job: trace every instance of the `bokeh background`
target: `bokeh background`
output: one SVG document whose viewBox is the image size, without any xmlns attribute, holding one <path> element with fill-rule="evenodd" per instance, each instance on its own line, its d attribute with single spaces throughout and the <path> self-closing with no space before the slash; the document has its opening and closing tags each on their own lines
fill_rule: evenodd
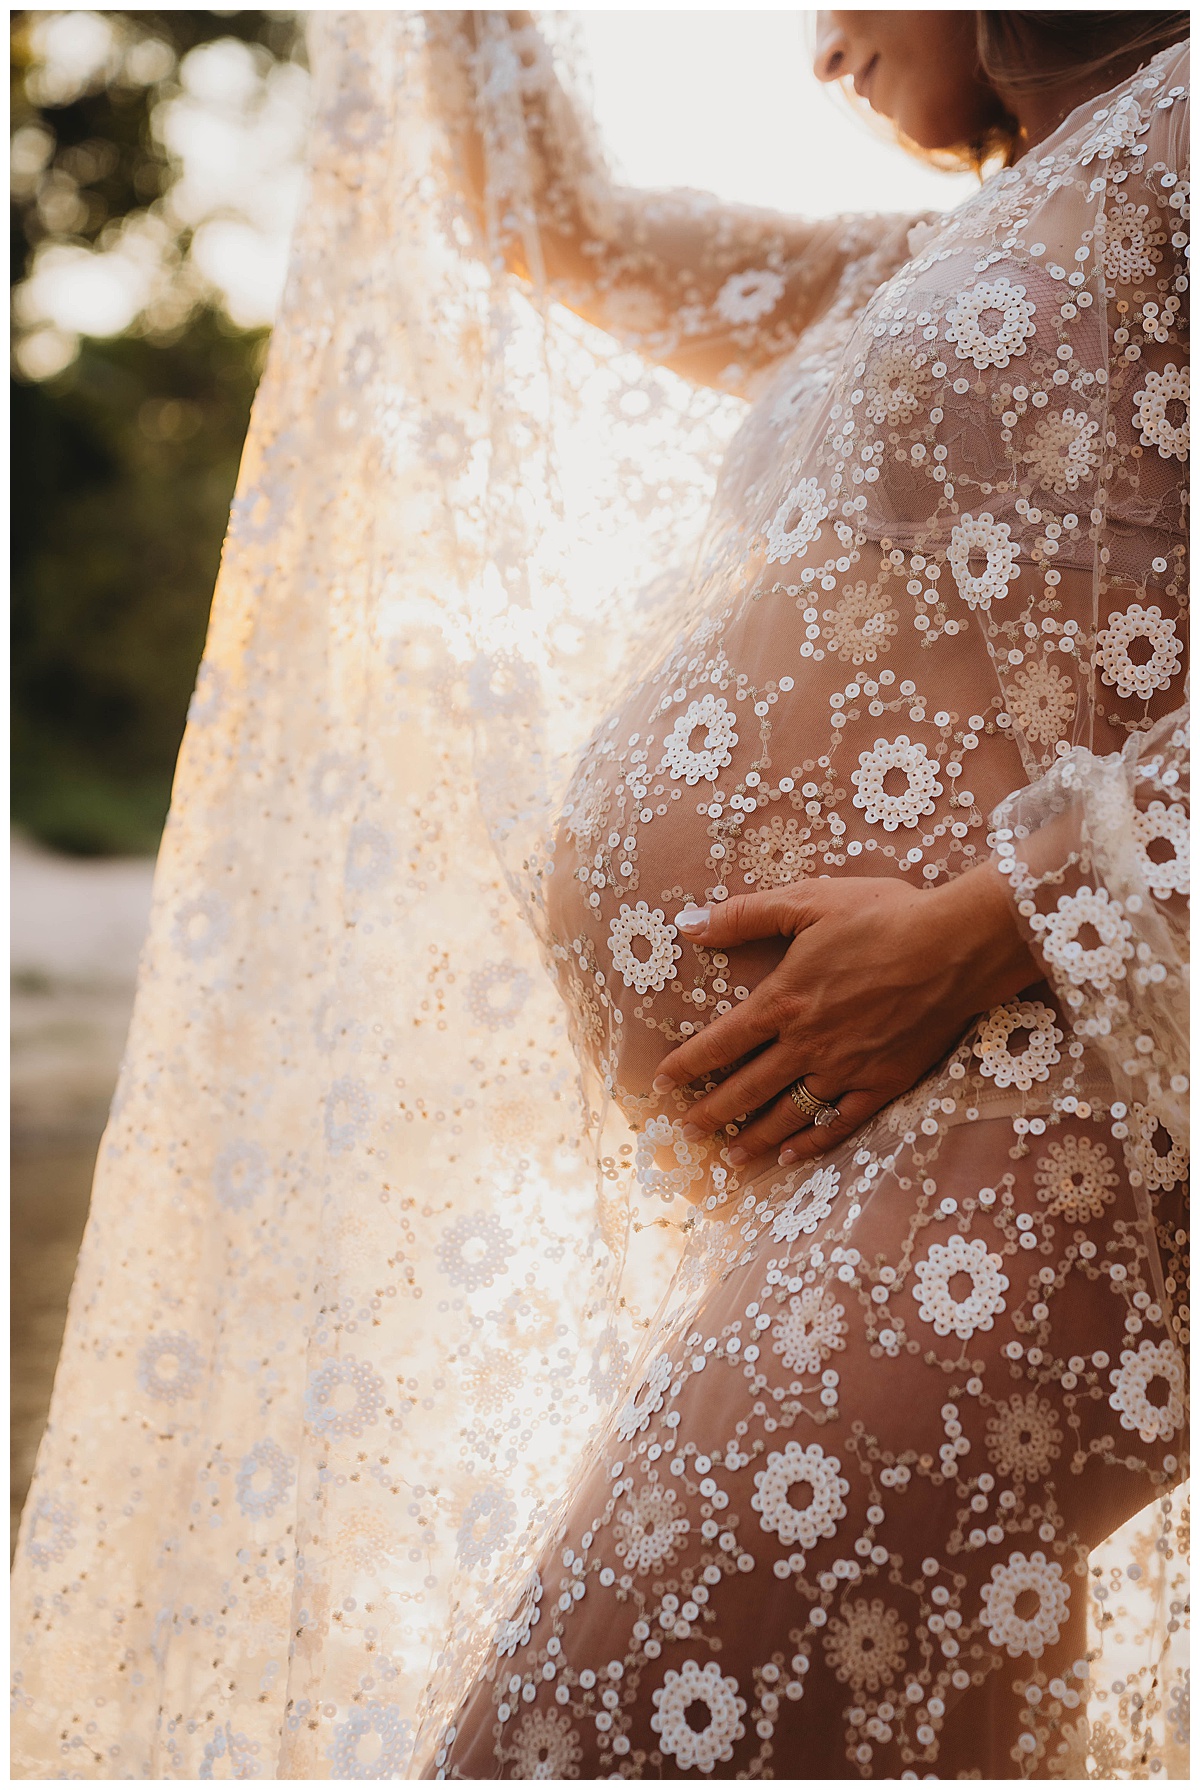
<svg viewBox="0 0 1200 1790">
<path fill-rule="evenodd" d="M 12 519 L 12 1009 L 13 1515 L 18 1515 L 41 1434 L 99 1139 L 119 1064 L 148 909 L 153 861 L 198 661 L 245 429 L 282 280 L 299 187 L 308 87 L 300 18 L 292 12 L 23 12 L 11 16 Z"/>
<path fill-rule="evenodd" d="M 19 1514 L 44 1420 L 98 1144 L 119 1065 L 148 910 L 153 863 L 200 653 L 241 446 L 286 268 L 288 241 L 302 192 L 302 159 L 309 90 L 302 12 L 216 11 L 17 11 L 11 19 L 13 1064 L 13 1512 Z M 600 125 L 620 174 L 641 185 L 688 185 L 797 212 L 944 209 L 972 184 L 913 164 L 809 74 L 812 15 L 796 12 L 591 12 L 578 14 Z"/>
</svg>

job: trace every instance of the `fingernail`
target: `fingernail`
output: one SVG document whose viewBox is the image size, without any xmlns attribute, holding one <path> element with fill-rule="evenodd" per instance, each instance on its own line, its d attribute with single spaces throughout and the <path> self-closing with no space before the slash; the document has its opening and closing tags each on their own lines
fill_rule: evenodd
<svg viewBox="0 0 1200 1790">
<path fill-rule="evenodd" d="M 701 1128 L 691 1123 L 687 1123 L 681 1129 L 681 1136 L 687 1141 L 695 1141 L 701 1138 L 704 1134 Z"/>
<path fill-rule="evenodd" d="M 740 1166 L 750 1159 L 748 1153 L 744 1148 L 737 1146 L 729 1149 L 726 1154 L 728 1162 L 734 1166 Z"/>
<path fill-rule="evenodd" d="M 708 906 L 699 906 L 689 903 L 675 917 L 675 925 L 684 933 L 696 933 L 704 931 L 708 926 L 711 911 Z"/>
<path fill-rule="evenodd" d="M 796 1151 L 789 1149 L 785 1149 L 779 1154 L 778 1161 L 781 1166 L 788 1166 L 797 1160 Z"/>
<path fill-rule="evenodd" d="M 653 1091 L 660 1094 L 664 1094 L 673 1091 L 677 1085 L 671 1077 L 666 1075 L 659 1075 L 654 1080 L 652 1084 Z"/>
</svg>

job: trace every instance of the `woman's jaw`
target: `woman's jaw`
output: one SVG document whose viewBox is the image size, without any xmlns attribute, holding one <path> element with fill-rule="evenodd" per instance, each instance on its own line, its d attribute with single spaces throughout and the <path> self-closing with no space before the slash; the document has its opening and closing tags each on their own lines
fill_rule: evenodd
<svg viewBox="0 0 1200 1790">
<path fill-rule="evenodd" d="M 907 141 L 924 150 L 950 149 L 976 138 L 994 121 L 999 105 L 998 95 L 979 75 L 973 11 L 834 11 L 818 13 L 814 71 L 822 82 L 848 80 L 874 112 L 890 121 Z"/>
</svg>

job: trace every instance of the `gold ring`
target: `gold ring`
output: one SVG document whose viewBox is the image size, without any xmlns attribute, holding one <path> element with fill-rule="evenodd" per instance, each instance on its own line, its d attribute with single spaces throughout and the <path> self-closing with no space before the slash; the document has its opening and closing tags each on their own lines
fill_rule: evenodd
<svg viewBox="0 0 1200 1790">
<path fill-rule="evenodd" d="M 811 1094 L 804 1084 L 804 1080 L 802 1076 L 792 1084 L 789 1090 L 792 1101 L 808 1120 L 816 1121 L 817 1115 L 827 1110 L 826 1104 Z"/>
<path fill-rule="evenodd" d="M 827 1103 L 822 1105 L 820 1112 L 813 1116 L 813 1126 L 818 1127 L 825 1127 L 830 1125 L 837 1119 L 841 1118 L 840 1110 L 836 1105 Z"/>
</svg>

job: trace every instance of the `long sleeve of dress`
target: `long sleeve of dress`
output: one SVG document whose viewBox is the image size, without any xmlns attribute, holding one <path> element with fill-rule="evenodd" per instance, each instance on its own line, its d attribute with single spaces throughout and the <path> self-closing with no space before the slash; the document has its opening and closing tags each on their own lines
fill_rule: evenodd
<svg viewBox="0 0 1200 1790">
<path fill-rule="evenodd" d="M 753 376 L 788 353 L 806 329 L 851 294 L 858 305 L 908 256 L 908 232 L 918 217 L 859 215 L 809 220 L 725 201 L 691 189 L 655 191 L 626 188 L 613 178 L 586 109 L 571 89 L 561 58 L 528 13 L 432 12 L 426 15 L 430 79 L 463 187 L 487 242 L 536 288 L 616 336 L 623 344 L 695 381 L 735 393 L 753 389 Z"/>
<path fill-rule="evenodd" d="M 1080 746 L 1062 758 L 1044 778 L 1008 798 L 993 814 L 995 857 L 1011 886 L 1020 924 L 1076 1035 L 1070 1049 L 1079 1054 L 1090 1044 L 1104 1060 L 1119 1098 L 1111 1108 L 1143 1226 L 1157 1289 L 1168 1309 L 1171 1287 L 1163 1285 L 1149 1212 L 1151 1192 L 1170 1187 L 1185 1173 L 1189 1146 L 1188 1067 L 1189 726 L 1186 706 L 1131 735 L 1123 751 L 1102 757 Z"/>
</svg>

